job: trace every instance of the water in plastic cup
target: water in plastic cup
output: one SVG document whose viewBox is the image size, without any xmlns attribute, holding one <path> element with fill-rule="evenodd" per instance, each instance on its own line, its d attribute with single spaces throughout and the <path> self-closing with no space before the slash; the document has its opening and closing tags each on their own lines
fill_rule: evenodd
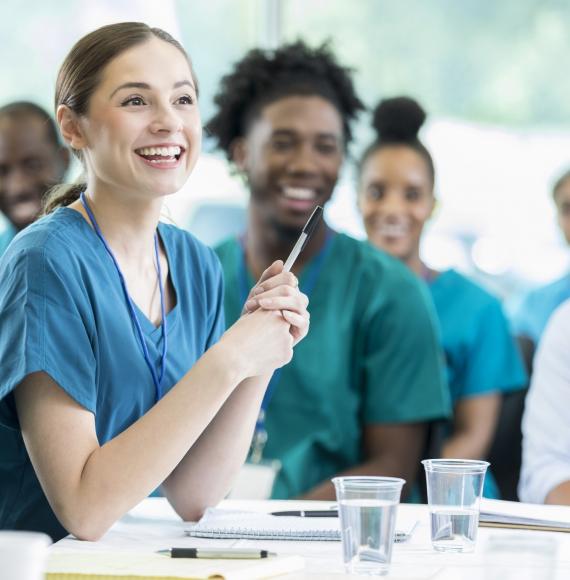
<svg viewBox="0 0 570 580">
<path fill-rule="evenodd" d="M 15 531 L 0 531 L 0 579 L 5 580 L 43 580 L 46 565 L 48 550 L 51 540 L 46 534 L 33 532 Z"/>
<path fill-rule="evenodd" d="M 422 461 L 426 474 L 428 501 L 430 514 L 431 534 L 432 544 L 435 550 L 445 552 L 468 552 L 474 550 L 476 541 L 479 518 L 479 509 L 485 474 L 489 463 L 484 461 L 453 459 L 430 459 Z"/>
<path fill-rule="evenodd" d="M 382 575 L 388 574 L 394 540 L 397 507 L 399 503 L 401 490 L 406 480 L 397 478 L 383 477 L 355 477 L 339 477 L 333 479 L 339 510 L 343 555 L 346 571 L 351 574 Z"/>
</svg>

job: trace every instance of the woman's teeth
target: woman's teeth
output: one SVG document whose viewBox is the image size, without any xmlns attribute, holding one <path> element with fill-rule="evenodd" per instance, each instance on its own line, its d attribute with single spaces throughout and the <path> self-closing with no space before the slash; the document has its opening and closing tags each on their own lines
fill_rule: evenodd
<svg viewBox="0 0 570 580">
<path fill-rule="evenodd" d="M 181 155 L 181 147 L 177 146 L 170 146 L 168 147 L 146 147 L 136 150 L 136 153 L 140 155 L 145 157 L 150 156 L 175 157 Z"/>
<path fill-rule="evenodd" d="M 388 237 L 402 237 L 408 235 L 408 227 L 403 224 L 383 224 L 377 228 L 377 232 L 381 235 Z"/>
<path fill-rule="evenodd" d="M 291 199 L 300 200 L 314 200 L 316 197 L 316 193 L 313 189 L 305 188 L 287 187 L 283 188 L 283 192 L 284 196 Z"/>
</svg>

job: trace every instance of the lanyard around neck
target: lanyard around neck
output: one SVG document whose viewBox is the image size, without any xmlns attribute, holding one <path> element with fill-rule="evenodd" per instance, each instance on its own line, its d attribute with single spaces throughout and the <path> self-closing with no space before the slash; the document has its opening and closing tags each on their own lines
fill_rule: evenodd
<svg viewBox="0 0 570 580">
<path fill-rule="evenodd" d="M 129 294 L 124 277 L 117 261 L 111 249 L 105 239 L 95 218 L 88 204 L 83 191 L 80 197 L 81 202 L 87 213 L 94 229 L 97 235 L 103 244 L 113 263 L 117 271 L 125 297 L 129 312 L 142 348 L 144 358 L 151 373 L 156 392 L 156 400 L 158 400 L 163 396 L 162 387 L 162 382 L 165 371 L 167 355 L 167 322 L 165 311 L 164 288 L 163 288 L 158 246 L 158 237 L 155 231 L 154 241 L 158 280 L 160 294 L 162 325 L 162 340 L 163 344 L 162 348 L 160 368 L 160 375 L 158 375 L 154 365 L 151 360 L 145 338 L 137 316 L 134 304 Z"/>
</svg>

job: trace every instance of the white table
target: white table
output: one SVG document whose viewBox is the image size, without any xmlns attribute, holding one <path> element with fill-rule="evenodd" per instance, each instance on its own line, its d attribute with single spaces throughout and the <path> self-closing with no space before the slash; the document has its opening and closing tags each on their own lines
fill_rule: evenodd
<svg viewBox="0 0 570 580">
<path fill-rule="evenodd" d="M 395 545 L 389 579 L 424 580 L 570 580 L 570 534 L 560 533 L 517 531 L 501 529 L 480 528 L 476 552 L 468 554 L 443 554 L 435 552 L 430 546 L 428 513 L 426 505 L 402 504 L 399 508 L 399 517 L 416 517 L 420 523 L 409 542 Z M 98 542 L 80 542 L 72 538 L 65 538 L 54 545 L 51 550 L 114 551 L 139 552 L 143 550 L 154 551 L 175 546 L 253 547 L 272 550 L 280 555 L 302 555 L 306 562 L 306 570 L 280 577 L 289 580 L 317 580 L 349 578 L 354 576 L 344 574 L 340 542 L 257 541 L 247 540 L 212 540 L 186 537 L 183 530 L 188 526 L 178 518 L 164 498 L 150 498 L 145 500 L 122 519 Z M 536 568 L 536 555 L 527 550 L 517 554 L 505 554 L 491 564 L 487 545 L 491 537 L 499 538 L 514 535 L 520 538 L 552 537 L 557 544 L 557 554 L 552 573 L 548 575 Z M 227 500 L 219 506 L 228 509 L 242 509 L 267 512 L 288 509 L 316 509 L 329 506 L 329 503 L 288 501 L 245 501 Z M 570 515 L 570 508 L 560 508 L 562 513 Z M 519 509 L 524 510 L 525 506 L 521 504 Z"/>
</svg>

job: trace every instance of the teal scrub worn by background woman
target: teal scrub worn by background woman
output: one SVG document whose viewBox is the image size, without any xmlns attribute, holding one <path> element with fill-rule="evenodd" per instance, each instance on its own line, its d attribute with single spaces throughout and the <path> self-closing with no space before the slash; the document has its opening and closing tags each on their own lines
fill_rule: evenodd
<svg viewBox="0 0 570 580">
<path fill-rule="evenodd" d="M 41 488 L 25 448 L 15 409 L 13 390 L 29 373 L 44 371 L 76 402 L 94 414 L 98 440 L 101 445 L 129 427 L 156 403 L 156 389 L 129 312 L 116 268 L 96 233 L 76 210 L 61 208 L 27 228 L 13 243 L 0 261 L 0 453 L 0 529 L 26 529 L 44 531 L 56 540 L 68 534 L 54 515 Z M 170 390 L 224 331 L 222 271 L 214 252 L 185 232 L 162 222 L 157 228 L 168 258 L 170 277 L 176 296 L 176 304 L 168 314 L 168 354 L 162 386 L 163 394 Z M 135 306 L 152 362 L 159 368 L 162 351 L 162 332 Z"/>
<path fill-rule="evenodd" d="M 367 424 L 415 422 L 442 418 L 449 415 L 449 396 L 443 382 L 443 371 L 429 298 L 411 272 L 398 261 L 364 243 L 342 234 L 333 234 L 323 259 L 318 253 L 304 268 L 299 277 L 301 291 L 310 282 L 310 298 L 311 329 L 304 341 L 296 347 L 292 362 L 282 368 L 266 413 L 267 442 L 264 451 L 265 459 L 280 459 L 282 466 L 273 488 L 273 498 L 297 497 L 333 475 L 362 461 L 362 427 Z M 239 317 L 245 299 L 239 290 L 244 261 L 242 245 L 234 237 L 217 248 L 224 272 L 226 318 L 229 325 Z M 250 273 L 246 272 L 249 288 L 254 282 Z M 320 269 L 313 284 L 315 265 Z"/>
<path fill-rule="evenodd" d="M 448 382 L 453 404 L 464 398 L 497 392 L 502 393 L 526 387 L 527 378 L 519 351 L 513 339 L 500 303 L 497 299 L 464 276 L 453 270 L 449 270 L 441 273 L 428 283 L 440 324 L 442 344 L 446 359 Z M 499 497 L 499 492 L 491 472 L 486 473 L 484 496 L 494 498 Z"/>
</svg>

